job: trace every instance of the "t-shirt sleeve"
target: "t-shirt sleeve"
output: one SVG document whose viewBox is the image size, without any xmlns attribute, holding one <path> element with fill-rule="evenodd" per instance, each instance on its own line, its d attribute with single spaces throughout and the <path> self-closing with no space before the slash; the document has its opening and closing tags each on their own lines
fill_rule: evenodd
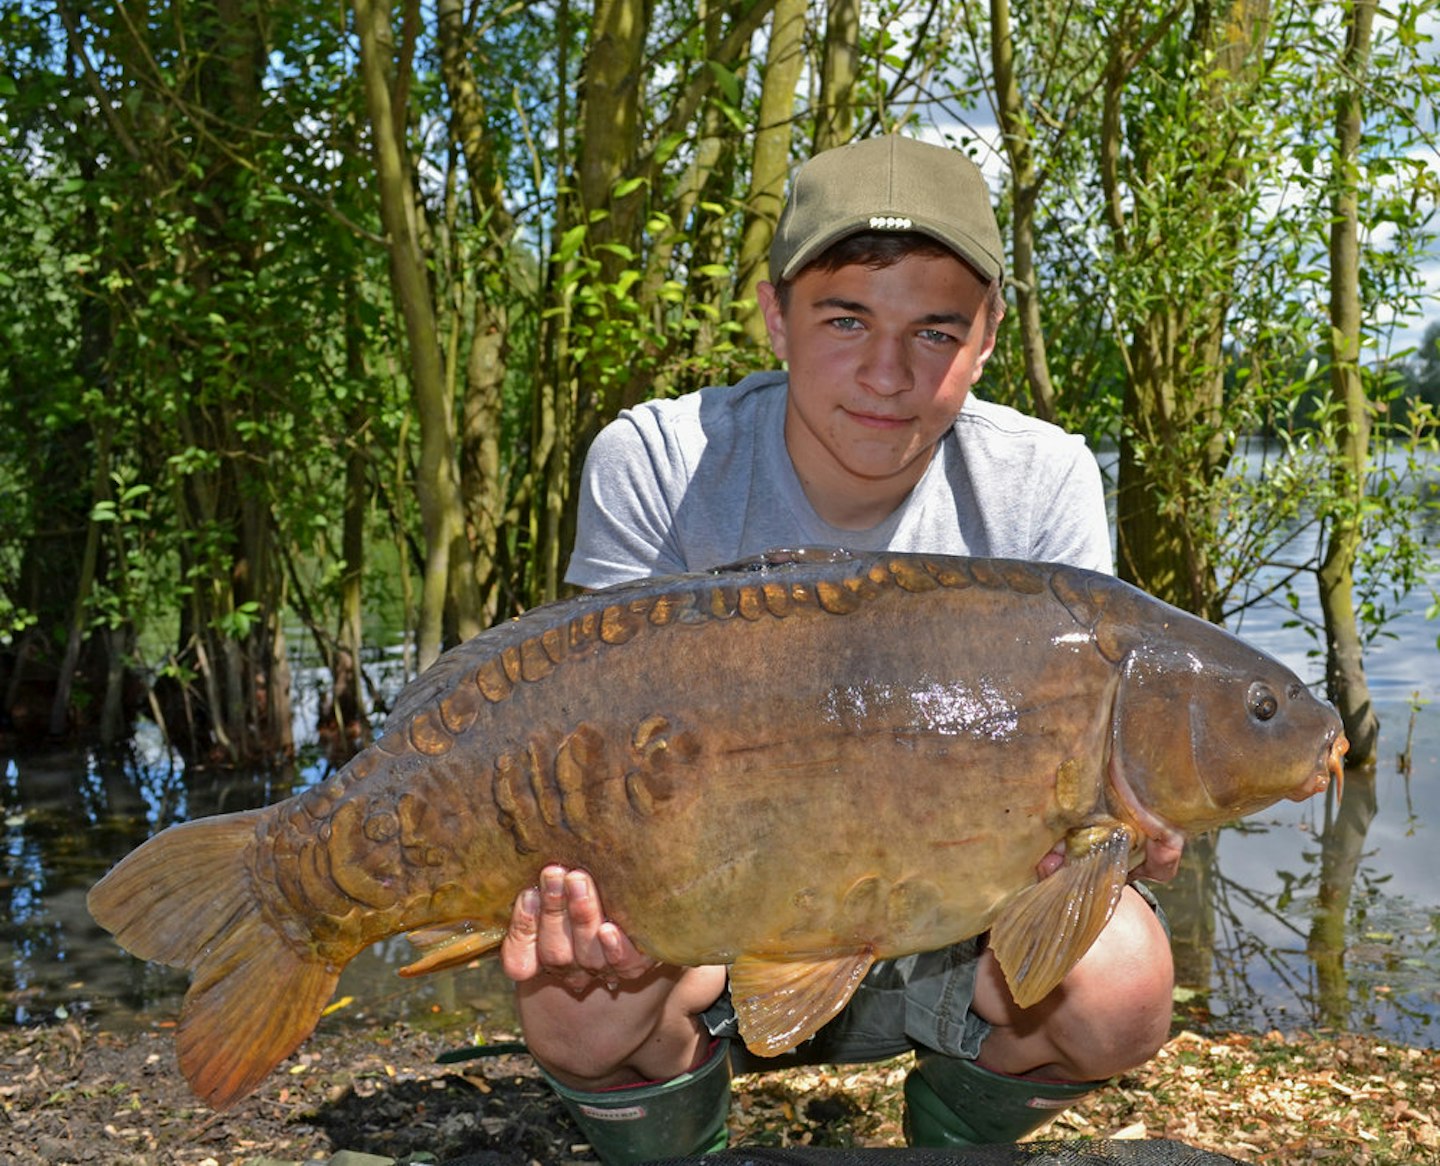
<svg viewBox="0 0 1440 1166">
<path fill-rule="evenodd" d="M 669 499 L 676 496 L 673 479 L 685 476 L 677 461 L 679 455 L 647 412 L 640 410 L 623 413 L 598 434 L 587 453 L 581 479 L 577 521 L 577 537 L 565 578 L 574 586 L 597 588 L 685 570 L 685 564 L 675 540 L 676 525 Z"/>
<path fill-rule="evenodd" d="M 1062 448 L 1069 452 L 1068 458 L 1060 458 L 1045 483 L 1048 489 L 1036 502 L 1033 558 L 1040 561 L 1060 562 L 1113 575 L 1113 557 L 1103 479 L 1096 459 L 1082 437 L 1068 434 Z"/>
</svg>

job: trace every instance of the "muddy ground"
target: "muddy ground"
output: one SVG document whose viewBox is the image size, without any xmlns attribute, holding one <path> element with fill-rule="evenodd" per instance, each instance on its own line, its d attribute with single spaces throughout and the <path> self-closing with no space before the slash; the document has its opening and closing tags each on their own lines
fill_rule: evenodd
<svg viewBox="0 0 1440 1166">
<path fill-rule="evenodd" d="M 319 1033 L 278 1069 L 255 1094 L 224 1115 L 211 1112 L 193 1097 L 176 1067 L 171 1031 L 162 1029 L 121 1036 L 70 1023 L 50 1027 L 0 1030 L 0 1160 L 18 1166 L 99 1163 L 109 1166 L 273 1166 L 301 1162 L 365 1163 L 355 1155 L 469 1166 L 563 1166 L 597 1161 L 521 1052 L 503 1050 L 510 1033 L 491 1036 L 493 1055 L 446 1064 L 436 1058 L 466 1045 L 472 1033 L 351 1025 Z M 1052 1122 L 1044 1137 L 1169 1138 L 1266 1166 L 1311 1163 L 1374 1165 L 1440 1163 L 1440 1053 L 1347 1035 L 1206 1035 L 1179 1029 L 1156 1061 Z M 899 1092 L 908 1057 L 869 1066 L 785 1071 L 737 1078 L 731 1122 L 732 1145 L 901 1146 Z"/>
</svg>

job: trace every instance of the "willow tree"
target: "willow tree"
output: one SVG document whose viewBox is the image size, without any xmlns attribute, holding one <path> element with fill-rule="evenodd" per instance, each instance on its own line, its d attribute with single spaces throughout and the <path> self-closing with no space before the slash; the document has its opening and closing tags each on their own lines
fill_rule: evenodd
<svg viewBox="0 0 1440 1166">
<path fill-rule="evenodd" d="M 769 343 L 765 323 L 758 306 L 758 284 L 768 276 L 768 253 L 782 209 L 790 167 L 796 99 L 805 59 L 806 0 L 777 0 L 768 41 L 765 70 L 758 101 L 750 180 L 736 272 L 737 298 L 745 304 L 742 317 L 749 339 L 758 348 Z"/>
<path fill-rule="evenodd" d="M 408 42 L 396 45 L 388 0 L 355 0 L 354 5 L 381 216 L 395 302 L 404 324 L 409 373 L 420 430 L 420 455 L 414 482 L 426 540 L 418 636 L 418 664 L 422 670 L 432 664 L 446 644 L 445 617 L 450 611 L 454 637 L 464 639 L 481 631 L 479 596 L 464 527 L 458 468 L 454 400 L 442 346 L 422 232 L 423 217 L 408 146 L 408 95 L 413 79 L 408 73 L 415 46 Z M 419 5 L 407 6 L 407 39 L 418 35 Z"/>
<path fill-rule="evenodd" d="M 1044 183 L 1037 161 L 1031 110 L 1027 105 L 1017 72 L 1017 53 L 1009 0 L 991 0 L 989 13 L 990 59 L 1001 144 L 1008 164 L 1010 215 L 1010 251 L 1007 280 L 1014 293 L 1025 376 L 1035 414 L 1045 420 L 1056 421 L 1056 392 L 1050 370 L 1041 313 L 1041 282 L 1036 263 L 1037 206 Z M 1064 45 L 1064 37 L 1051 42 L 1057 47 Z"/>
<path fill-rule="evenodd" d="M 595 0 L 583 63 L 575 152 L 558 210 L 561 231 L 549 268 L 549 332 L 556 340 L 543 346 L 550 352 L 536 434 L 544 466 L 532 536 L 540 557 L 539 594 L 548 600 L 558 594 L 573 512 L 572 487 L 578 456 L 602 424 L 622 408 L 623 357 L 619 349 L 641 339 L 625 325 L 633 320 L 634 301 L 627 295 L 642 265 L 646 174 L 639 172 L 645 135 L 640 100 L 654 6 L 646 0 Z M 558 165 L 570 167 L 570 159 L 562 155 Z"/>
<path fill-rule="evenodd" d="M 1225 7 L 1197 3 L 1186 12 L 1186 24 L 1170 23 L 1173 10 L 1152 14 L 1137 6 L 1122 13 L 1106 48 L 1098 145 L 1105 224 L 1113 257 L 1111 275 L 1126 378 L 1117 491 L 1117 565 L 1121 576 L 1171 603 L 1213 619 L 1220 616 L 1213 547 L 1218 523 L 1212 487 L 1228 466 L 1235 434 L 1227 422 L 1224 343 L 1248 226 L 1255 223 L 1252 170 L 1270 159 L 1255 125 L 1271 16 L 1269 0 L 1243 0 Z"/>
<path fill-rule="evenodd" d="M 269 46 L 263 6 L 246 0 L 216 0 L 190 7 L 183 26 L 126 10 L 63 7 L 68 43 L 81 72 L 79 85 L 109 134 L 109 144 L 89 164 L 97 207 L 125 205 L 132 214 L 103 216 L 90 264 L 102 274 L 95 299 L 109 314 L 104 353 L 95 355 L 95 383 L 110 389 L 92 398 L 96 450 L 110 477 L 146 486 L 152 506 L 166 518 L 173 563 L 154 563 L 155 571 L 179 573 L 170 598 L 179 603 L 179 636 L 166 670 L 174 699 L 165 705 L 167 725 L 192 758 L 252 762 L 284 758 L 292 748 L 288 659 L 282 623 L 288 585 L 279 548 L 274 499 L 286 479 L 282 450 L 303 424 L 303 388 L 294 362 L 303 349 L 265 287 L 283 236 L 263 203 L 272 163 L 272 108 L 263 83 Z M 105 591 L 112 600 L 125 593 L 121 513 L 107 483 L 97 483 L 94 517 L 105 523 Z M 86 599 L 87 619 L 98 619 L 99 601 Z M 72 638 L 83 622 L 78 610 L 71 623 Z"/>
<path fill-rule="evenodd" d="M 813 152 L 817 153 L 848 142 L 855 136 L 856 112 L 853 103 L 854 88 L 861 68 L 860 58 L 862 35 L 862 6 L 859 0 L 826 0 L 826 14 L 820 60 L 820 81 L 817 91 Z"/>
<path fill-rule="evenodd" d="M 59 54 L 43 21 L 12 14 L 7 30 L 13 45 L 0 86 L 6 109 L 0 128 L 0 218 L 8 225 L 0 242 L 5 295 L 0 298 L 0 489 L 0 693 L 0 709 L 20 733 L 57 736 L 79 725 L 78 709 L 94 710 L 110 666 L 127 667 L 123 637 L 133 633 L 133 622 L 117 610 L 111 637 L 95 633 L 87 613 L 109 574 L 115 543 L 91 514 L 111 498 L 114 439 L 123 436 L 107 373 L 111 332 L 101 276 L 93 261 L 105 219 L 92 192 L 106 151 L 125 150 L 97 121 L 56 117 L 52 106 L 66 86 L 52 62 Z M 36 172 L 30 159 L 57 158 L 57 173 Z M 107 738 L 120 734 L 119 717 L 104 728 Z"/>
<path fill-rule="evenodd" d="M 1366 681 L 1354 599 L 1354 568 L 1362 537 L 1364 501 L 1371 430 L 1368 399 L 1360 365 L 1362 351 L 1358 156 L 1362 138 L 1362 96 L 1367 74 L 1376 6 L 1373 0 L 1352 0 L 1344 20 L 1345 40 L 1339 73 L 1345 79 L 1337 95 L 1332 170 L 1332 221 L 1329 241 L 1331 393 L 1335 407 L 1339 454 L 1334 469 L 1341 508 L 1332 518 L 1318 580 L 1326 633 L 1328 687 L 1342 714 L 1353 763 L 1372 758 L 1378 726 Z"/>
<path fill-rule="evenodd" d="M 543 374 L 547 401 L 534 444 L 545 453 L 535 523 L 543 568 L 536 589 L 542 598 L 557 595 L 565 554 L 573 537 L 574 488 L 584 451 L 600 428 L 623 408 L 654 395 L 675 346 L 684 344 L 683 288 L 668 268 L 689 258 L 663 245 L 684 185 L 703 190 L 707 181 L 693 152 L 697 119 L 721 90 L 722 78 L 743 72 L 753 37 L 768 19 L 775 0 L 756 0 L 744 6 L 719 6 L 720 24 L 708 22 L 703 10 L 692 17 L 702 36 L 675 41 L 682 49 L 667 56 L 670 69 L 662 76 L 648 66 L 654 48 L 653 7 L 644 0 L 595 0 L 581 71 L 580 102 L 572 161 L 566 158 L 557 218 L 561 226 L 546 265 L 547 363 Z M 652 311 L 640 292 L 682 300 L 681 310 Z M 703 44 L 704 53 L 685 52 L 685 45 Z M 705 168 L 718 166 L 722 156 L 716 151 Z"/>
<path fill-rule="evenodd" d="M 510 326 L 515 300 L 507 277 L 516 223 L 507 203 L 506 161 L 501 152 L 503 138 L 494 131 L 476 63 L 479 47 L 460 0 L 439 0 L 437 7 L 437 45 L 441 74 L 448 100 L 450 136 L 464 160 L 462 189 L 471 230 L 476 237 L 473 246 L 459 246 L 458 214 L 447 215 L 457 247 L 454 279 L 469 292 L 469 318 L 452 320 L 452 334 L 468 333 L 468 352 L 465 357 L 459 431 L 459 474 L 470 554 L 469 565 L 480 603 L 479 619 L 488 626 L 501 612 L 502 529 L 508 507 L 502 446 L 504 426 L 504 388 L 511 350 Z"/>
</svg>

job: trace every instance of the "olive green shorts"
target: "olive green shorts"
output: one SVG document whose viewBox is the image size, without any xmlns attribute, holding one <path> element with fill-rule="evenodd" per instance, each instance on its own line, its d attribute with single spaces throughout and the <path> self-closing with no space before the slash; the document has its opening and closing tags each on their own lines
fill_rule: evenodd
<svg viewBox="0 0 1440 1166">
<path fill-rule="evenodd" d="M 876 961 L 842 1011 L 802 1044 L 779 1057 L 760 1057 L 745 1050 L 739 1036 L 737 1019 L 728 988 L 701 1018 L 712 1035 L 732 1037 L 731 1057 L 736 1073 L 806 1064 L 867 1062 L 885 1059 L 920 1047 L 958 1057 L 974 1060 L 990 1026 L 971 1011 L 979 955 L 984 941 L 979 937 L 940 950 Z"/>
</svg>

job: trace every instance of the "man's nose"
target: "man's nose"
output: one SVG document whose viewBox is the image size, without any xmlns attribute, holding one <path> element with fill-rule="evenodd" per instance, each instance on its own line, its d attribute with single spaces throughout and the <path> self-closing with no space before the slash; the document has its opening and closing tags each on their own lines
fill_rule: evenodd
<svg viewBox="0 0 1440 1166">
<path fill-rule="evenodd" d="M 861 383 L 875 393 L 888 396 L 905 391 L 913 385 L 913 378 L 903 338 L 876 336 L 867 347 L 866 357 L 861 370 Z"/>
</svg>

